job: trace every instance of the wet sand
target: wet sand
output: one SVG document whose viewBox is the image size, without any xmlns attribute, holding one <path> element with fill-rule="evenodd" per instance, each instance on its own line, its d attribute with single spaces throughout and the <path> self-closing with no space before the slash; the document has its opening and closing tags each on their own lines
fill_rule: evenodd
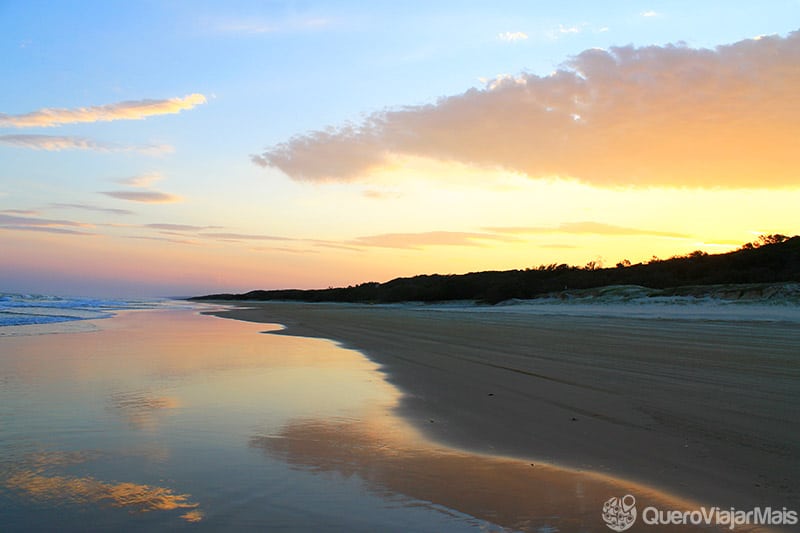
<svg viewBox="0 0 800 533">
<path fill-rule="evenodd" d="M 263 303 L 213 313 L 218 316 L 288 326 L 278 334 L 328 338 L 359 350 L 378 363 L 404 395 L 398 408 L 401 414 L 430 437 L 449 446 L 476 452 L 523 458 L 618 477 L 721 508 L 750 509 L 757 506 L 800 508 L 800 437 L 800 334 L 796 324 L 551 316 L 496 312 L 488 313 L 360 305 Z"/>
</svg>

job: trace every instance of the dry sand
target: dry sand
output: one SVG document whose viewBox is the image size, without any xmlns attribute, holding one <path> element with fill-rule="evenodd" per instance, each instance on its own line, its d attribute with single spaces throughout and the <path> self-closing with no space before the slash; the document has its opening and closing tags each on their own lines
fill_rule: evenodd
<svg viewBox="0 0 800 533">
<path fill-rule="evenodd" d="M 249 321 L 282 324 L 289 328 L 279 333 L 332 339 L 359 350 L 384 367 L 390 381 L 405 393 L 400 413 L 435 440 L 451 446 L 477 452 L 511 456 L 603 473 L 638 482 L 707 504 L 745 509 L 766 505 L 800 510 L 800 337 L 797 324 L 773 322 L 727 322 L 587 317 L 542 316 L 497 312 L 487 313 L 361 305 L 275 303 L 245 305 L 215 315 Z"/>
</svg>

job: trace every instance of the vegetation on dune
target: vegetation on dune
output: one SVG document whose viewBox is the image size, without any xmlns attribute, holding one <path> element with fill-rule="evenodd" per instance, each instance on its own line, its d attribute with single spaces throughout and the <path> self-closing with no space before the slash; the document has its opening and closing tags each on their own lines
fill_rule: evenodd
<svg viewBox="0 0 800 533">
<path fill-rule="evenodd" d="M 279 290 L 257 290 L 242 294 L 216 294 L 194 298 L 198 300 L 288 300 L 310 302 L 333 302 L 392 303 L 408 301 L 435 302 L 458 300 L 473 300 L 492 304 L 511 299 L 527 299 L 567 289 L 588 289 L 612 285 L 636 285 L 657 289 L 664 289 L 694 285 L 794 282 L 800 281 L 800 236 L 789 237 L 777 235 L 763 235 L 754 242 L 746 244 L 736 251 L 722 254 L 709 254 L 699 251 L 662 260 L 655 257 L 646 263 L 632 264 L 625 259 L 612 268 L 603 268 L 593 261 L 582 267 L 556 263 L 523 270 L 477 272 L 458 275 L 420 275 L 408 278 L 398 278 L 384 283 L 370 282 L 348 287 L 306 290 L 293 289 Z"/>
</svg>

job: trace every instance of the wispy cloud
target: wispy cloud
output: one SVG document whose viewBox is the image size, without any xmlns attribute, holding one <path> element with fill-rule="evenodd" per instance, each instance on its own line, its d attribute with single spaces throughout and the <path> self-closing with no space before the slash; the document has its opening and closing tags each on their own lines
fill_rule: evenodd
<svg viewBox="0 0 800 533">
<path fill-rule="evenodd" d="M 278 168 L 293 179 L 303 181 L 347 181 L 367 178 L 374 171 L 409 156 L 510 170 L 535 178 L 570 177 L 603 186 L 773 187 L 796 186 L 800 155 L 796 145 L 800 106 L 794 105 L 800 81 L 800 31 L 784 37 L 774 36 L 708 49 L 693 49 L 679 45 L 589 49 L 565 62 L 558 71 L 545 77 L 526 73 L 512 80 L 438 100 L 435 104 L 405 107 L 373 113 L 359 123 L 296 136 L 253 157 L 256 164 Z"/>
<path fill-rule="evenodd" d="M 152 230 L 157 230 L 159 234 L 177 237 L 178 238 L 137 236 L 132 238 L 158 240 L 189 244 L 198 244 L 203 240 L 210 240 L 235 243 L 242 242 L 263 241 L 300 242 L 304 240 L 272 235 L 262 234 L 210 231 L 222 229 L 222 226 L 210 225 L 204 226 L 173 223 L 149 223 L 137 227 Z M 279 248 L 269 248 L 277 250 Z"/>
<path fill-rule="evenodd" d="M 10 226 L 0 225 L 0 230 L 15 231 L 28 231 L 61 234 L 91 236 L 96 234 L 93 233 L 65 228 L 55 227 L 25 226 L 8 225 Z"/>
<path fill-rule="evenodd" d="M 41 218 L 37 217 L 20 216 L 12 214 L 7 214 L 11 209 L 0 213 L 0 229 L 15 231 L 31 231 L 77 235 L 94 235 L 90 233 L 76 228 L 91 228 L 95 226 L 89 224 L 70 220 Z"/>
<path fill-rule="evenodd" d="M 75 209 L 119 215 L 130 215 L 135 214 L 134 212 L 126 209 L 113 208 L 101 207 L 87 204 L 69 203 L 53 203 L 48 206 L 54 209 Z"/>
<path fill-rule="evenodd" d="M 514 42 L 526 40 L 528 39 L 528 35 L 526 33 L 519 31 L 515 32 L 507 32 L 499 33 L 497 37 L 500 40 L 508 42 Z"/>
<path fill-rule="evenodd" d="M 375 189 L 367 189 L 362 192 L 363 196 L 370 199 L 382 200 L 391 199 L 396 199 L 401 197 L 401 194 L 398 192 L 377 190 Z"/>
<path fill-rule="evenodd" d="M 151 189 L 147 190 L 140 190 L 158 181 L 163 180 L 163 176 L 158 172 L 150 172 L 117 180 L 116 182 L 136 189 L 138 190 L 125 190 L 101 191 L 98 193 L 118 199 L 135 202 L 156 204 L 173 203 L 182 202 L 183 198 L 177 195 Z"/>
<path fill-rule="evenodd" d="M 582 32 L 583 26 L 578 25 L 566 26 L 561 23 L 555 33 L 562 35 L 577 34 Z"/>
<path fill-rule="evenodd" d="M 341 250 L 359 252 L 363 252 L 365 249 L 361 247 L 351 246 L 335 242 L 314 240 L 316 241 L 311 241 L 315 246 L 320 247 Z"/>
<path fill-rule="evenodd" d="M 298 249 L 283 247 L 252 247 L 251 250 L 258 252 L 276 252 L 298 254 L 304 255 L 309 254 L 318 254 L 319 251 L 307 249 Z"/>
<path fill-rule="evenodd" d="M 27 134 L 10 134 L 8 135 L 0 135 L 0 144 L 39 150 L 53 151 L 70 150 L 89 150 L 105 152 L 137 152 L 152 155 L 159 155 L 173 152 L 174 148 L 168 144 L 131 146 L 106 143 L 82 137 Z"/>
<path fill-rule="evenodd" d="M 546 31 L 545 35 L 548 39 L 557 40 L 567 36 L 581 33 L 590 25 L 587 23 L 583 23 L 576 25 L 568 25 L 561 24 L 556 28 Z"/>
<path fill-rule="evenodd" d="M 123 185 L 135 187 L 147 187 L 163 179 L 163 175 L 157 171 L 153 171 L 117 180 L 116 182 Z"/>
<path fill-rule="evenodd" d="M 160 230 L 175 232 L 197 232 L 212 229 L 218 229 L 220 226 L 201 226 L 181 224 L 163 223 L 153 223 L 149 224 L 145 224 L 143 227 Z"/>
<path fill-rule="evenodd" d="M 140 120 L 153 116 L 178 113 L 182 111 L 191 109 L 207 101 L 204 95 L 193 93 L 181 98 L 158 99 L 150 99 L 120 102 L 111 104 L 71 109 L 57 108 L 46 108 L 25 114 L 15 115 L 0 114 L 0 127 L 48 127 L 66 124 L 100 122 L 120 120 Z"/>
<path fill-rule="evenodd" d="M 597 234 L 613 236 L 632 235 L 645 235 L 661 237 L 686 238 L 685 234 L 627 227 L 589 221 L 565 223 L 552 227 L 519 226 L 511 227 L 488 227 L 479 232 L 436 231 L 413 233 L 391 233 L 358 237 L 337 246 L 345 249 L 379 247 L 405 249 L 419 249 L 435 246 L 485 246 L 491 243 L 502 242 L 506 243 L 521 242 L 525 236 L 559 233 L 572 234 Z M 330 243 L 324 243 L 328 246 L 336 246 Z"/>
<path fill-rule="evenodd" d="M 0 213 L 15 215 L 31 216 L 40 214 L 39 212 L 34 210 L 22 209 L 6 209 L 0 211 Z"/>
<path fill-rule="evenodd" d="M 663 15 L 662 14 L 653 10 L 649 10 L 640 13 L 640 16 L 647 18 L 659 17 Z"/>
<path fill-rule="evenodd" d="M 110 146 L 93 140 L 81 137 L 22 134 L 16 135 L 0 135 L 0 144 L 11 145 L 41 150 L 56 151 L 68 149 L 110 151 Z"/>
<path fill-rule="evenodd" d="M 150 203 L 157 204 L 181 202 L 183 198 L 179 196 L 167 193 L 156 191 L 102 191 L 100 194 L 123 200 L 144 203 Z"/>
<path fill-rule="evenodd" d="M 256 240 L 285 241 L 291 241 L 296 239 L 271 235 L 259 234 L 249 234 L 225 232 L 205 232 L 199 235 L 201 237 L 227 241 Z"/>
<path fill-rule="evenodd" d="M 136 236 L 127 236 L 126 238 L 141 240 L 148 240 L 155 241 L 168 242 L 176 244 L 193 245 L 197 245 L 201 244 L 198 241 L 184 238 L 182 239 L 178 239 L 166 237 L 146 236 L 134 235 Z"/>
<path fill-rule="evenodd" d="M 395 233 L 365 236 L 360 237 L 348 242 L 348 244 L 371 247 L 381 247 L 407 249 L 416 249 L 429 246 L 483 246 L 489 241 L 502 241 L 506 242 L 517 241 L 518 239 L 504 235 L 486 233 L 442 231 L 430 231 L 432 232 L 408 233 Z"/>
<path fill-rule="evenodd" d="M 554 227 L 489 227 L 484 229 L 487 231 L 509 234 L 531 234 L 554 233 L 585 234 L 614 235 L 645 235 L 675 238 L 689 238 L 686 234 L 621 226 L 590 221 L 564 223 Z"/>
<path fill-rule="evenodd" d="M 75 227 L 93 227 L 93 225 L 69 220 L 55 219 L 10 215 L 5 212 L 0 214 L 0 225 L 20 225 L 44 227 L 60 227 L 64 226 Z"/>
</svg>

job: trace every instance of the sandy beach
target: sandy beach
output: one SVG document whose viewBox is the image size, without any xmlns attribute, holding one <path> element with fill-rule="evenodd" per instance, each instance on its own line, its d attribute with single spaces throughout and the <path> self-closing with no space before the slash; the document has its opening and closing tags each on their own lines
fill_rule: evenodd
<svg viewBox="0 0 800 533">
<path fill-rule="evenodd" d="M 710 505 L 748 509 L 758 506 L 797 508 L 800 501 L 800 444 L 796 427 L 800 409 L 800 336 L 795 323 L 713 321 L 551 316 L 384 306 L 280 303 L 244 304 L 214 315 L 248 321 L 284 324 L 287 328 L 277 334 L 327 338 L 359 350 L 378 363 L 404 395 L 398 409 L 403 416 L 437 442 L 465 450 L 534 460 L 623 478 Z"/>
</svg>

